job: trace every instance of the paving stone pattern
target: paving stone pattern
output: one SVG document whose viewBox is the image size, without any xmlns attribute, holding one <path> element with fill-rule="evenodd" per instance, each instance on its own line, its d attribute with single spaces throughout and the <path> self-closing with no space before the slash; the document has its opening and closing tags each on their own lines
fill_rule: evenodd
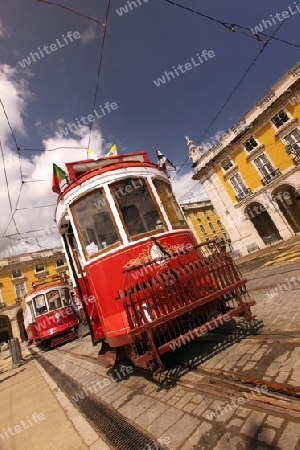
<svg viewBox="0 0 300 450">
<path fill-rule="evenodd" d="M 205 394 L 175 386 L 168 390 L 142 376 L 134 375 L 120 382 L 112 381 L 106 387 L 102 386 L 104 379 L 109 380 L 107 370 L 96 364 L 64 353 L 65 348 L 74 353 L 96 357 L 95 349 L 87 338 L 66 345 L 62 348 L 43 354 L 47 359 L 67 374 L 80 382 L 82 387 L 87 389 L 98 385 L 102 387 L 94 388 L 94 395 L 116 409 L 131 421 L 157 439 L 167 436 L 171 441 L 165 447 L 172 450 L 300 450 L 300 415 L 294 416 L 247 403 L 233 406 L 225 398 L 218 398 L 218 393 L 211 390 L 210 394 Z M 297 290 L 292 290 L 273 298 L 267 294 L 271 284 L 282 283 L 289 273 L 280 274 L 274 269 L 250 274 L 250 294 L 258 303 L 252 310 L 259 320 L 263 320 L 265 326 L 259 331 L 267 338 L 267 342 L 248 338 L 227 345 L 211 344 L 207 347 L 211 354 L 206 353 L 199 367 L 207 370 L 218 369 L 291 386 L 299 386 L 300 374 L 300 348 L 299 343 L 292 344 L 281 339 L 272 341 L 272 336 L 291 333 L 298 334 L 300 329 L 300 304 Z M 188 348 L 206 346 L 204 342 L 196 341 L 177 352 L 170 352 L 172 357 L 188 353 Z M 293 266 L 293 276 L 300 267 Z M 192 373 L 188 373 L 187 377 L 192 377 Z"/>
<path fill-rule="evenodd" d="M 245 404 L 241 406 L 230 407 L 226 401 L 220 400 L 216 394 L 205 395 L 186 390 L 177 386 L 167 390 L 141 376 L 133 375 L 121 382 L 112 381 L 108 377 L 105 369 L 87 361 L 83 361 L 57 350 L 55 350 L 44 355 L 49 361 L 75 379 L 80 379 L 82 394 L 86 388 L 84 395 L 90 395 L 88 388 L 92 388 L 93 395 L 115 408 L 128 419 L 157 439 L 167 436 L 171 442 L 165 446 L 171 450 L 207 450 L 241 449 L 249 450 L 263 448 L 268 449 L 293 450 L 300 449 L 300 414 L 298 419 L 264 411 Z M 110 384 L 106 387 L 96 388 L 103 385 L 104 378 L 110 380 Z M 212 417 L 213 413 L 217 413 L 217 418 Z"/>
</svg>

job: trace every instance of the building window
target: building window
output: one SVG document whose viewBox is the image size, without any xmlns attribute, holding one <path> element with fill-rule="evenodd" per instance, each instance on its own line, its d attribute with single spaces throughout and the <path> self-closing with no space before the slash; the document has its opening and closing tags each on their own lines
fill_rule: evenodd
<svg viewBox="0 0 300 450">
<path fill-rule="evenodd" d="M 200 224 L 199 226 L 202 233 L 205 234 L 206 234 L 206 232 L 204 226 Z"/>
<path fill-rule="evenodd" d="M 221 224 L 220 220 L 216 220 L 216 222 L 220 229 L 223 229 L 222 222 Z"/>
<path fill-rule="evenodd" d="M 263 176 L 263 180 L 262 181 L 264 185 L 266 185 L 280 174 L 279 170 L 275 170 L 275 169 L 272 164 L 269 160 L 267 156 L 263 154 L 258 157 L 258 158 L 254 159 L 254 162 L 257 167 L 262 175 Z"/>
<path fill-rule="evenodd" d="M 35 267 L 35 272 L 37 273 L 45 271 L 45 267 L 44 264 L 36 264 Z"/>
<path fill-rule="evenodd" d="M 65 264 L 64 260 L 60 259 L 58 260 L 56 260 L 56 267 L 60 267 L 65 265 Z"/>
<path fill-rule="evenodd" d="M 252 136 L 243 144 L 245 148 L 248 152 L 252 150 L 253 149 L 258 146 L 258 144 L 256 140 L 255 140 L 253 136 Z"/>
<path fill-rule="evenodd" d="M 250 189 L 247 188 L 244 182 L 239 174 L 237 174 L 230 178 L 230 181 L 237 195 L 236 197 L 238 201 L 241 201 L 242 200 L 252 193 Z"/>
<path fill-rule="evenodd" d="M 221 163 L 221 167 L 222 167 L 224 171 L 228 171 L 232 166 L 233 168 L 233 163 L 229 157 L 225 158 Z"/>
<path fill-rule="evenodd" d="M 214 233 L 215 231 L 215 230 L 211 222 L 208 223 L 208 224 L 210 228 Z"/>
<path fill-rule="evenodd" d="M 16 302 L 19 303 L 21 302 L 23 297 L 26 292 L 25 286 L 24 282 L 20 283 L 15 284 L 16 298 Z"/>
<path fill-rule="evenodd" d="M 16 270 L 12 270 L 12 277 L 13 279 L 16 278 L 22 277 L 22 273 L 21 269 L 14 269 Z"/>
<path fill-rule="evenodd" d="M 290 152 L 288 153 L 297 154 L 299 153 L 300 145 L 300 130 L 296 129 L 293 131 L 284 138 L 288 144 L 287 149 Z"/>
<path fill-rule="evenodd" d="M 276 127 L 276 128 L 280 128 L 282 125 L 288 121 L 289 121 L 289 117 L 288 116 L 284 110 L 281 110 L 280 112 L 271 119 L 273 123 Z"/>
</svg>

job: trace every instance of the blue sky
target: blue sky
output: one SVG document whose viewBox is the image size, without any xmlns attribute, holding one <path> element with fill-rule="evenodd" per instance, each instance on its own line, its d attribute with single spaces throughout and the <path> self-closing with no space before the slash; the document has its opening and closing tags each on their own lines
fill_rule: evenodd
<svg viewBox="0 0 300 450">
<path fill-rule="evenodd" d="M 116 10 L 128 3 L 123 0 L 112 0 L 110 11 L 96 106 L 97 113 L 106 102 L 115 102 L 119 107 L 95 121 L 90 147 L 103 155 L 115 141 L 121 153 L 130 151 L 146 150 L 152 160 L 156 160 L 154 149 L 158 148 L 178 167 L 187 159 L 186 134 L 196 143 L 262 46 L 261 42 L 240 33 L 232 33 L 223 26 L 172 5 L 163 0 L 139 0 L 141 5 L 120 16 Z M 1 96 L 20 147 L 41 149 L 37 152 L 23 151 L 21 161 L 25 179 L 32 182 L 23 185 L 17 211 L 14 216 L 20 232 L 44 227 L 52 221 L 54 207 L 40 209 L 38 213 L 18 210 L 36 205 L 55 204 L 56 197 L 51 191 L 52 161 L 62 165 L 67 161 L 86 158 L 85 150 L 61 149 L 52 153 L 42 151 L 57 146 L 86 147 L 89 135 L 88 126 L 84 125 L 63 139 L 57 133 L 76 119 L 92 113 L 103 32 L 102 26 L 57 7 L 32 0 L 11 0 L 2 3 L 0 33 Z M 228 129 L 288 70 L 299 60 L 299 49 L 273 40 L 269 44 L 243 83 L 202 141 L 206 142 L 220 132 Z M 229 23 L 234 23 L 252 28 L 272 16 L 294 6 L 294 1 L 265 0 L 261 2 L 177 0 L 181 4 Z M 15 148 L 3 112 L 0 107 L 0 129 L 13 208 L 16 206 L 21 180 Z M 104 0 L 61 0 L 61 4 L 104 22 L 108 2 Z M 191 160 L 176 175 L 174 186 L 179 197 L 189 201 L 202 195 L 198 184 L 193 192 Z M 214 57 L 158 87 L 152 82 L 175 66 L 187 64 L 204 50 L 214 52 Z M 24 68 L 18 63 L 37 50 L 63 39 L 69 31 L 78 32 L 81 36 Z M 299 30 L 300 12 L 289 18 L 275 36 L 300 45 Z M 0 231 L 2 237 L 11 216 L 4 176 L 1 170 L 0 179 L 1 186 L 0 197 L 2 204 Z M 15 225 L 11 222 L 6 234 L 16 233 Z M 277 24 L 263 31 L 271 35 L 279 23 L 277 19 Z M 10 242 L 2 238 L 2 248 Z M 49 180 L 36 184 L 37 179 Z"/>
</svg>

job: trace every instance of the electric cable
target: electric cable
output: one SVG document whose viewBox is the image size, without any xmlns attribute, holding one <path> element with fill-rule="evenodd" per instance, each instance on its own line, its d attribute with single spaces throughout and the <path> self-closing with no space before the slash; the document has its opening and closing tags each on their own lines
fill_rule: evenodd
<svg viewBox="0 0 300 450">
<path fill-rule="evenodd" d="M 54 2 L 47 0 L 36 0 L 37 2 L 55 6 L 57 6 L 67 11 L 75 14 L 79 16 L 87 19 L 101 25 L 105 28 L 106 26 L 106 24 L 90 16 L 88 16 L 78 11 L 68 7 L 56 2 Z"/>
<path fill-rule="evenodd" d="M 193 13 L 202 17 L 208 20 L 212 21 L 221 25 L 231 32 L 244 34 L 245 35 L 258 41 L 263 42 L 259 35 L 261 35 L 266 37 L 283 43 L 300 49 L 300 45 L 283 39 L 277 38 L 273 35 L 269 35 L 260 31 L 255 33 L 253 33 L 252 29 L 235 23 L 222 21 L 211 16 L 200 12 L 193 9 L 189 7 L 182 5 L 171 0 L 162 0 L 168 3 Z M 251 36 L 244 32 L 238 30 L 237 28 L 251 32 Z M 296 7 L 300 4 L 300 0 L 296 5 Z M 285 18 L 287 19 L 283 19 L 283 21 L 287 20 L 289 17 Z"/>
<path fill-rule="evenodd" d="M 104 29 L 102 41 L 101 46 L 99 62 L 98 66 L 97 75 L 96 86 L 94 95 L 92 111 L 94 111 L 96 106 L 96 102 L 99 88 L 100 77 L 103 59 L 104 49 L 107 36 L 107 32 L 111 0 L 108 0 L 107 8 L 105 18 L 106 25 Z M 93 129 L 93 125 L 94 121 L 90 121 L 90 129 L 88 141 L 87 149 L 89 149 L 91 137 L 91 134 Z"/>
</svg>

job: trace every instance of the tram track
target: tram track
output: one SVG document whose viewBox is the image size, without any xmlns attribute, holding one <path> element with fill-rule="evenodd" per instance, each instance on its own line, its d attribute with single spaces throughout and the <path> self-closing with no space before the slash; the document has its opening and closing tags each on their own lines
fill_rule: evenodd
<svg viewBox="0 0 300 450">
<path fill-rule="evenodd" d="M 300 389 L 279 383 L 275 383 L 260 379 L 247 376 L 234 372 L 227 372 L 217 369 L 208 369 L 201 367 L 194 367 L 189 363 L 173 359 L 167 359 L 166 362 L 174 365 L 176 374 L 170 366 L 164 373 L 154 376 L 152 380 L 160 386 L 169 389 L 176 386 L 189 392 L 199 393 L 228 402 L 238 398 L 244 397 L 248 405 L 255 409 L 264 410 L 269 413 L 273 412 L 293 418 L 300 418 Z M 99 368 L 97 359 L 84 355 L 79 355 L 69 350 L 61 349 L 59 351 L 70 356 L 75 360 L 88 361 Z M 265 386 L 268 390 L 264 393 L 249 399 L 257 386 Z M 133 374 L 147 378 L 151 383 L 151 375 L 141 369 L 135 368 Z"/>
<path fill-rule="evenodd" d="M 83 388 L 80 384 L 49 361 L 42 355 L 35 354 L 35 359 L 55 382 L 60 390 L 65 394 L 72 403 L 88 421 L 105 441 L 115 450 L 136 450 L 147 449 L 164 450 L 164 447 L 157 441 L 147 434 L 124 417 L 116 410 L 100 400 L 91 394 L 81 397 L 76 403 L 73 398 Z M 77 354 L 77 359 L 81 359 Z"/>
</svg>

